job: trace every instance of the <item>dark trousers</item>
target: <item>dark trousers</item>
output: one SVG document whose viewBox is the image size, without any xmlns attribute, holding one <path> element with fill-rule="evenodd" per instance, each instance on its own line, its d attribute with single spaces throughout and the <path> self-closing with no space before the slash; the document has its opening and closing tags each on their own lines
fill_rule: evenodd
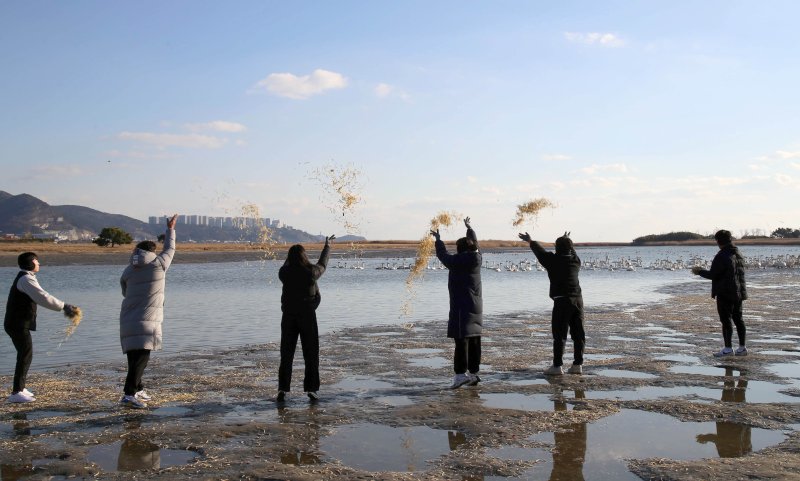
<svg viewBox="0 0 800 481">
<path fill-rule="evenodd" d="M 128 366 L 128 371 L 124 387 L 124 394 L 132 396 L 137 392 L 143 390 L 142 377 L 145 369 L 149 361 L 151 350 L 140 349 L 142 350 L 132 350 L 127 352 Z"/>
<path fill-rule="evenodd" d="M 583 356 L 585 345 L 584 316 L 582 297 L 561 297 L 554 300 L 554 305 L 552 313 L 553 355 L 553 366 L 560 366 L 564 363 L 562 361 L 568 333 L 573 341 L 574 349 L 574 357 L 573 364 L 579 365 L 583 365 Z"/>
<path fill-rule="evenodd" d="M 320 386 L 319 367 L 319 338 L 316 314 L 313 305 L 309 304 L 306 308 L 291 312 L 283 312 L 281 326 L 280 364 L 278 376 L 280 391 L 290 391 L 292 372 L 292 367 L 298 336 L 301 342 L 303 357 L 305 366 L 304 391 L 309 392 L 317 392 Z"/>
<path fill-rule="evenodd" d="M 739 341 L 739 345 L 745 345 L 746 329 L 743 319 L 742 306 L 742 300 L 731 301 L 717 296 L 717 308 L 722 327 L 724 343 L 725 347 L 732 348 L 732 343 L 733 325 L 735 324 Z"/>
<path fill-rule="evenodd" d="M 5 330 L 11 339 L 17 353 L 15 370 L 13 380 L 13 387 L 12 392 L 15 393 L 25 389 L 27 374 L 32 361 L 33 354 L 32 343 L 32 338 L 29 329 L 11 330 L 7 328 Z"/>
<path fill-rule="evenodd" d="M 479 370 L 481 355 L 481 337 L 478 336 L 463 338 L 455 338 L 454 359 L 454 370 L 456 374 L 464 374 L 468 369 L 470 373 L 476 374 Z"/>
</svg>

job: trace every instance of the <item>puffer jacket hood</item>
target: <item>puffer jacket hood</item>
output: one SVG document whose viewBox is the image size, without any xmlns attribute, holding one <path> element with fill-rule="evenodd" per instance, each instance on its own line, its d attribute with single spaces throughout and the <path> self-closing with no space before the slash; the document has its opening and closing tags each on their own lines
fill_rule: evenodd
<svg viewBox="0 0 800 481">
<path fill-rule="evenodd" d="M 148 264 L 152 262 L 156 259 L 157 255 L 153 252 L 142 249 L 136 248 L 132 254 L 129 260 L 129 264 L 134 267 L 141 267 Z"/>
</svg>

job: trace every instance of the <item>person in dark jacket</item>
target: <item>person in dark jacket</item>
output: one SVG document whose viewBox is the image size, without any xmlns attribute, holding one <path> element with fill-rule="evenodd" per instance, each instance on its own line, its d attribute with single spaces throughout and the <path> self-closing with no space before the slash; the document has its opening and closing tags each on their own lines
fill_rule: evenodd
<svg viewBox="0 0 800 481">
<path fill-rule="evenodd" d="M 17 353 L 12 392 L 6 401 L 14 403 L 26 403 L 35 401 L 34 395 L 26 387 L 27 374 L 32 361 L 33 353 L 31 331 L 36 331 L 37 306 L 41 306 L 54 311 L 64 311 L 67 316 L 72 316 L 76 311 L 77 307 L 65 303 L 51 295 L 39 286 L 36 274 L 40 269 L 40 265 L 37 255 L 32 252 L 26 252 L 18 255 L 18 263 L 20 270 L 12 284 L 8 298 L 4 320 L 4 329 L 12 341 Z"/>
<path fill-rule="evenodd" d="M 481 352 L 482 314 L 483 310 L 481 276 L 480 272 L 482 259 L 476 235 L 470 224 L 469 216 L 464 221 L 467 230 L 466 236 L 456 241 L 456 254 L 449 255 L 437 229 L 431 232 L 435 239 L 436 256 L 449 271 L 448 284 L 450 303 L 447 336 L 454 339 L 454 368 L 455 376 L 451 387 L 455 389 L 463 385 L 475 385 L 481 380 L 478 376 Z"/>
<path fill-rule="evenodd" d="M 693 274 L 712 280 L 712 298 L 716 299 L 718 313 L 722 326 L 724 346 L 719 352 L 714 353 L 715 357 L 734 355 L 741 356 L 747 355 L 747 349 L 745 345 L 746 329 L 743 319 L 742 308 L 743 301 L 747 299 L 747 294 L 745 278 L 744 258 L 733 244 L 732 234 L 726 230 L 719 230 L 714 236 L 720 249 L 713 260 L 709 271 L 696 266 L 692 268 Z M 734 353 L 732 347 L 732 337 L 734 324 L 735 324 L 739 342 L 739 346 Z"/>
<path fill-rule="evenodd" d="M 282 283 L 281 308 L 282 312 L 281 329 L 280 362 L 278 377 L 279 389 L 276 401 L 283 402 L 290 388 L 292 373 L 292 367 L 298 336 L 300 338 L 305 366 L 304 389 L 311 401 L 319 400 L 318 390 L 320 386 L 319 365 L 319 338 L 316 311 L 321 302 L 321 298 L 317 282 L 326 270 L 330 251 L 330 242 L 336 238 L 332 235 L 325 238 L 325 243 L 317 263 L 311 264 L 303 246 L 299 244 L 291 246 L 288 252 L 286 261 L 279 271 L 279 278 Z"/>
<path fill-rule="evenodd" d="M 551 321 L 553 340 L 553 365 L 544 371 L 546 375 L 563 375 L 562 360 L 568 333 L 572 339 L 574 347 L 573 363 L 568 372 L 572 374 L 581 374 L 585 344 L 584 313 L 582 293 L 578 278 L 581 265 L 568 232 L 555 240 L 555 253 L 547 251 L 537 242 L 532 240 L 529 233 L 519 234 L 519 238 L 528 243 L 540 264 L 546 269 L 550 281 L 549 296 L 554 302 Z"/>
</svg>

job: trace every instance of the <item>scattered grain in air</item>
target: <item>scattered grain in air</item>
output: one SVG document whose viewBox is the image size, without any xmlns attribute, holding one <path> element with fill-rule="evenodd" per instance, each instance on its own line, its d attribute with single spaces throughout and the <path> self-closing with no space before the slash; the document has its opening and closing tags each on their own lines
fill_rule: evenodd
<svg viewBox="0 0 800 481">
<path fill-rule="evenodd" d="M 516 216 L 513 222 L 513 226 L 516 227 L 526 222 L 535 221 L 542 209 L 547 208 L 554 208 L 556 205 L 546 198 L 538 198 L 517 206 Z"/>
<path fill-rule="evenodd" d="M 64 342 L 71 337 L 77 328 L 81 321 L 83 315 L 82 311 L 79 307 L 75 307 L 70 316 L 65 312 L 64 314 L 66 318 L 70 320 L 70 324 L 67 325 L 65 332 L 65 336 L 59 344 L 59 347 Z"/>
</svg>

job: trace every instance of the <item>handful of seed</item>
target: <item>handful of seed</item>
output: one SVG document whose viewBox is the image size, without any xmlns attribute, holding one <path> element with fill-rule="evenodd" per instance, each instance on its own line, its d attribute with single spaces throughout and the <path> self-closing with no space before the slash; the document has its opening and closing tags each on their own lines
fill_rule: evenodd
<svg viewBox="0 0 800 481">
<path fill-rule="evenodd" d="M 518 205 L 515 219 L 513 221 L 512 225 L 516 227 L 528 221 L 535 221 L 542 209 L 547 208 L 554 208 L 556 204 L 545 198 L 538 198 L 531 201 Z"/>
<path fill-rule="evenodd" d="M 64 339 L 59 343 L 59 347 L 65 341 L 74 333 L 80 323 L 82 319 L 82 311 L 79 307 L 75 306 L 71 306 L 71 309 L 64 309 L 64 316 L 72 322 L 66 327 Z"/>
</svg>

